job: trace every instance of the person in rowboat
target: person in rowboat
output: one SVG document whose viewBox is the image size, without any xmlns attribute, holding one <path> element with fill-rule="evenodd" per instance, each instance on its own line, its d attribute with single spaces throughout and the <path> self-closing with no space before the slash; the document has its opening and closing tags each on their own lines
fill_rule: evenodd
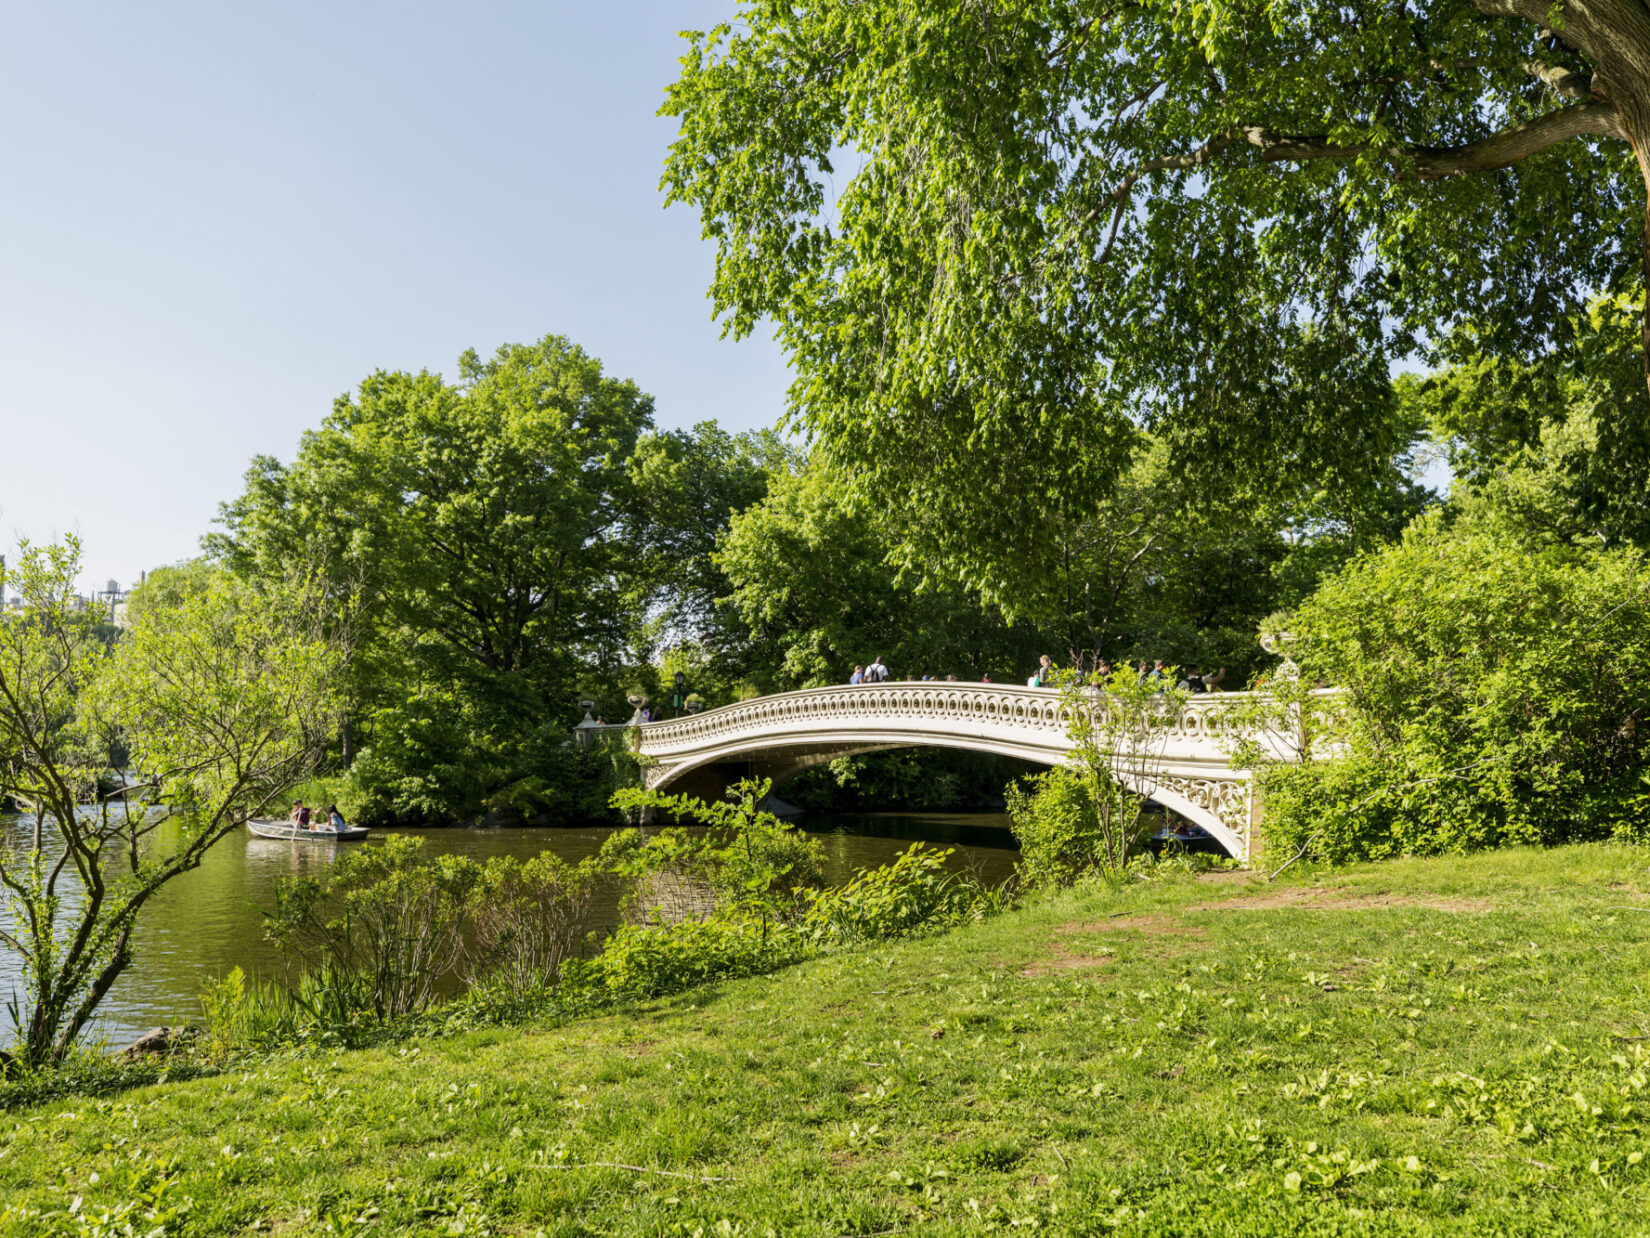
<svg viewBox="0 0 1650 1238">
<path fill-rule="evenodd" d="M 329 805 L 327 812 L 328 823 L 333 833 L 341 833 L 346 829 L 346 824 L 336 805 Z"/>
<path fill-rule="evenodd" d="M 311 809 L 300 800 L 295 800 L 293 806 L 291 814 L 291 821 L 297 829 L 310 829 Z"/>
</svg>

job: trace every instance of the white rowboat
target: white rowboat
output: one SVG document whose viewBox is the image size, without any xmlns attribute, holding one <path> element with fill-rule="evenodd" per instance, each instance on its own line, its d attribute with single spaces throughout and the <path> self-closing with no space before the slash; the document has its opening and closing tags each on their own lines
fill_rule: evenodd
<svg viewBox="0 0 1650 1238">
<path fill-rule="evenodd" d="M 329 842 L 358 840 L 366 838 L 369 832 L 365 827 L 346 825 L 341 831 L 304 829 L 289 821 L 251 819 L 247 823 L 247 828 L 254 836 L 267 839 L 313 842 Z"/>
</svg>

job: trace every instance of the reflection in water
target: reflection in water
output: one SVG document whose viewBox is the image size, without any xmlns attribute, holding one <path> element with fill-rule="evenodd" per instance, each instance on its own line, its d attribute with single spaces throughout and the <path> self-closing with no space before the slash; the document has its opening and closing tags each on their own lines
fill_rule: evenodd
<svg viewBox="0 0 1650 1238">
<path fill-rule="evenodd" d="M 428 853 L 463 855 L 482 861 L 501 854 L 526 859 L 548 849 L 572 864 L 597 853 L 612 829 L 498 829 L 375 831 L 365 843 L 291 842 L 257 839 L 238 831 L 209 852 L 199 869 L 176 879 L 156 895 L 140 918 L 133 946 L 134 962 L 105 1001 L 91 1038 L 120 1043 L 155 1025 L 199 1022 L 201 986 L 239 964 L 253 977 L 283 976 L 285 960 L 263 936 L 264 913 L 272 908 L 274 882 L 278 876 L 323 875 L 336 856 L 351 847 L 372 846 L 394 832 L 424 838 Z M 958 849 L 950 863 L 994 885 L 1010 876 L 1018 857 L 1006 817 L 1000 814 L 934 814 L 832 814 L 799 819 L 798 824 L 819 836 L 824 845 L 828 880 L 838 884 L 858 869 L 887 863 L 915 839 Z M 23 987 L 16 956 L 0 947 L 0 1007 Z M 617 922 L 617 908 L 611 895 L 595 909 L 595 927 L 605 930 Z M 22 822 L 0 818 L 0 831 L 12 845 L 25 842 Z M 0 1041 L 11 1038 L 9 1016 L 0 1012 Z"/>
</svg>

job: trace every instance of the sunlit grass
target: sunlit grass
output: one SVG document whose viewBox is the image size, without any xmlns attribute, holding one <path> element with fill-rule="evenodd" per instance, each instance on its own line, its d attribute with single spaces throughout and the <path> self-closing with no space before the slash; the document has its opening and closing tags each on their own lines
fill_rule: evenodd
<svg viewBox="0 0 1650 1238">
<path fill-rule="evenodd" d="M 1235 875 L 1073 892 L 947 936 L 831 956 L 764 977 L 555 1028 L 493 1030 L 375 1050 L 277 1059 L 221 1076 L 48 1104 L 0 1117 L 0 1233 L 149 1231 L 163 1222 L 173 1232 L 850 1234 L 971 1232 L 1032 1224 L 1057 1233 L 1641 1233 L 1650 1209 L 1650 1038 L 1645 942 L 1650 933 L 1650 855 L 1590 846 L 1289 874 L 1274 885 Z"/>
</svg>

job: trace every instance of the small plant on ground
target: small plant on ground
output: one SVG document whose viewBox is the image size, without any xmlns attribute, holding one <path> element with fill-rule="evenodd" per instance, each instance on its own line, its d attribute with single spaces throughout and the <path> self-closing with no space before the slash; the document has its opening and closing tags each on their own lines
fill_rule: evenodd
<svg viewBox="0 0 1650 1238">
<path fill-rule="evenodd" d="M 521 991 L 547 988 L 556 982 L 563 962 L 574 955 L 588 930 L 592 901 L 600 876 L 599 862 L 588 860 L 574 867 L 547 850 L 524 863 L 513 857 L 496 857 L 487 864 L 472 895 L 473 941 L 465 963 L 466 978 L 473 983 L 484 978 Z"/>
<path fill-rule="evenodd" d="M 809 938 L 821 944 L 836 945 L 901 937 L 982 917 L 998 907 L 998 901 L 970 875 L 949 870 L 946 864 L 953 850 L 936 850 L 918 842 L 899 855 L 892 864 L 861 871 L 841 887 L 814 892 L 802 928 Z"/>
</svg>

